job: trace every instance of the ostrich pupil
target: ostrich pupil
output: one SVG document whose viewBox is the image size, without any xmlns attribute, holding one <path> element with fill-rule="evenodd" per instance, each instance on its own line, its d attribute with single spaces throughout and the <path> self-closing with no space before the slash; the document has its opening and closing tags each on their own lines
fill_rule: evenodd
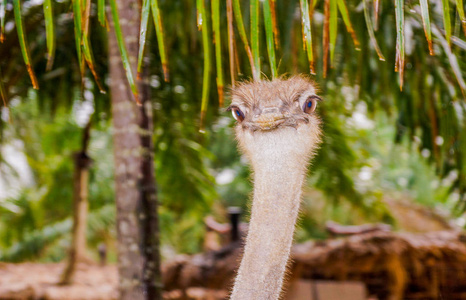
<svg viewBox="0 0 466 300">
<path fill-rule="evenodd" d="M 309 107 L 309 109 L 312 105 L 312 101 L 309 101 L 307 107 Z"/>
</svg>

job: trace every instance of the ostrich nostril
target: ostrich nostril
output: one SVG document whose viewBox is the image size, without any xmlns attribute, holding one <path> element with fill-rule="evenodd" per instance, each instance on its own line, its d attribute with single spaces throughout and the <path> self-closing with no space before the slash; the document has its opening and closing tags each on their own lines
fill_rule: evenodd
<svg viewBox="0 0 466 300">
<path fill-rule="evenodd" d="M 265 108 L 262 110 L 262 114 L 267 114 L 276 113 L 274 114 L 280 113 L 280 112 L 279 108 L 275 107 L 267 107 L 269 108 Z"/>
</svg>

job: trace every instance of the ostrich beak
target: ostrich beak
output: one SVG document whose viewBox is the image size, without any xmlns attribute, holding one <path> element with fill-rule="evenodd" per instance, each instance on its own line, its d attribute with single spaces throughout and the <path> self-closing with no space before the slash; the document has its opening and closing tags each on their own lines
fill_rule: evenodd
<svg viewBox="0 0 466 300">
<path fill-rule="evenodd" d="M 267 130 L 271 130 L 276 128 L 280 125 L 285 122 L 285 117 L 283 114 L 279 113 L 272 112 L 270 113 L 263 113 L 253 119 L 254 122 L 260 129 L 265 131 Z"/>
</svg>

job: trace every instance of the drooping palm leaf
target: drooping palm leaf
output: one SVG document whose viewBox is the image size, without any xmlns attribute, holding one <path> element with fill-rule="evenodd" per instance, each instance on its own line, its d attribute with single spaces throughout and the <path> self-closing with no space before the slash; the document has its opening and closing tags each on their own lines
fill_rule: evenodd
<svg viewBox="0 0 466 300">
<path fill-rule="evenodd" d="M 449 0 L 442 0 L 442 4 L 443 20 L 444 25 L 445 35 L 448 45 L 451 45 L 451 41 L 452 29 L 451 24 L 450 9 Z"/>
<path fill-rule="evenodd" d="M 29 51 L 25 33 L 23 27 L 23 23 L 21 15 L 21 7 L 20 0 L 15 0 L 13 1 L 15 20 L 16 27 L 17 29 L 18 37 L 21 48 L 22 55 L 27 68 L 28 72 L 30 78 L 34 89 L 38 89 L 39 87 L 38 82 L 31 63 Z"/>
<path fill-rule="evenodd" d="M 78 57 L 79 67 L 81 74 L 82 79 L 84 76 L 84 72 L 85 64 L 84 57 L 82 51 L 82 26 L 83 28 L 82 22 L 82 18 L 81 1 L 83 0 L 72 0 L 73 14 L 74 21 L 75 41 L 76 49 Z"/>
<path fill-rule="evenodd" d="M 340 13 L 341 14 L 346 27 L 348 32 L 351 36 L 355 47 L 358 51 L 360 49 L 360 45 L 359 40 L 358 40 L 354 29 L 349 16 L 348 8 L 347 8 L 345 0 L 338 0 L 338 6 Z"/>
<path fill-rule="evenodd" d="M 164 80 L 168 82 L 169 81 L 169 77 L 168 58 L 166 52 L 165 44 L 164 39 L 164 33 L 162 19 L 161 14 L 158 3 L 158 0 L 150 0 L 151 4 L 151 9 L 154 22 L 156 31 L 156 35 L 158 44 L 158 48 L 160 55 L 163 71 L 164 76 Z"/>
<path fill-rule="evenodd" d="M 53 63 L 53 59 L 55 51 L 55 35 L 54 24 L 53 13 L 52 0 L 44 0 L 43 9 L 44 7 L 44 14 L 46 30 L 47 48 L 48 51 L 47 56 L 48 62 L 47 60 L 47 65 L 46 69 L 51 70 Z"/>
<path fill-rule="evenodd" d="M 119 15 L 116 0 L 110 0 L 111 11 L 114 24 L 115 32 L 123 64 L 124 68 L 126 72 L 126 76 L 128 80 L 130 86 L 136 102 L 139 106 L 141 103 L 139 99 L 137 86 L 136 86 L 132 72 L 128 54 L 127 53 L 125 44 L 122 33 L 121 28 L 119 21 Z"/>
<path fill-rule="evenodd" d="M 330 1 L 332 0 L 325 0 L 324 3 L 324 12 L 323 37 L 322 43 L 323 45 L 323 77 L 325 78 L 327 77 L 328 59 L 329 50 L 330 42 Z"/>
<path fill-rule="evenodd" d="M 385 58 L 382 53 L 375 37 L 371 18 L 369 14 L 369 11 L 367 1 L 369 0 L 363 0 L 364 10 L 364 14 L 367 28 L 370 38 L 371 42 L 375 49 L 379 58 L 379 60 L 384 61 L 385 61 Z"/>
<path fill-rule="evenodd" d="M 399 72 L 399 79 L 400 91 L 403 87 L 403 80 L 405 60 L 405 42 L 404 27 L 405 29 L 404 22 L 404 0 L 395 0 L 395 5 L 397 29 L 396 55 L 395 70 L 397 72 Z"/>
<path fill-rule="evenodd" d="M 374 10 L 374 29 L 377 30 L 378 30 L 378 26 L 379 22 L 378 23 L 379 18 L 380 0 L 374 0 L 373 6 Z"/>
<path fill-rule="evenodd" d="M 227 15 L 228 37 L 228 48 L 229 56 L 230 74 L 232 87 L 236 86 L 235 85 L 235 60 L 234 56 L 235 52 L 234 44 L 235 36 L 234 38 L 233 16 L 233 11 L 232 0 L 227 0 Z"/>
<path fill-rule="evenodd" d="M 139 48 L 138 59 L 137 74 L 137 78 L 140 79 L 141 77 L 142 66 L 146 41 L 149 19 L 151 7 L 150 6 L 150 0 L 143 0 L 141 16 L 141 20 L 139 38 Z"/>
<path fill-rule="evenodd" d="M 7 104 L 7 98 L 6 93 L 3 82 L 3 77 L 2 72 L 0 67 L 0 96 L 2 99 L 3 104 L 6 108 Z"/>
<path fill-rule="evenodd" d="M 250 33 L 251 31 L 251 44 L 252 56 L 254 64 L 253 76 L 255 80 L 259 80 L 261 76 L 260 77 L 261 69 L 260 65 L 259 30 L 260 15 L 259 12 L 259 0 L 250 0 L 250 15 L 251 23 L 250 21 L 251 28 Z"/>
<path fill-rule="evenodd" d="M 106 15 L 105 10 L 105 0 L 98 0 L 97 8 L 98 12 L 98 19 L 101 26 L 106 27 L 107 25 Z"/>
<path fill-rule="evenodd" d="M 310 72 L 311 74 L 315 74 L 314 63 L 313 47 L 312 42 L 312 32 L 311 25 L 312 27 L 311 19 L 310 8 L 307 0 L 300 0 L 300 4 L 302 20 L 302 31 L 303 41 L 307 54 Z"/>
<path fill-rule="evenodd" d="M 200 131 L 204 133 L 204 125 L 205 116 L 207 109 L 210 87 L 210 74 L 211 62 L 210 45 L 209 30 L 205 8 L 204 0 L 197 0 L 197 22 L 198 28 L 202 33 L 202 37 L 204 56 L 203 82 L 202 89 L 201 112 L 200 123 Z"/>
<path fill-rule="evenodd" d="M 444 51 L 448 58 L 451 67 L 456 78 L 464 98 L 466 99 L 466 84 L 464 80 L 458 60 L 451 50 L 450 46 L 447 41 L 442 34 L 439 29 L 435 26 L 433 26 L 432 31 L 439 41 Z"/>
<path fill-rule="evenodd" d="M 82 35 L 81 42 L 83 51 L 81 52 L 84 54 L 84 58 L 94 78 L 101 93 L 105 93 L 105 90 L 100 82 L 100 78 L 95 69 L 95 64 L 92 51 L 90 44 L 89 33 L 89 23 L 91 4 L 91 0 L 81 0 L 84 6 L 84 10 L 82 12 Z"/>
<path fill-rule="evenodd" d="M 279 34 L 277 22 L 276 11 L 276 0 L 270 0 L 270 8 L 272 19 L 272 26 L 274 38 L 275 46 L 278 50 L 280 42 L 279 39 Z"/>
<path fill-rule="evenodd" d="M 224 84 L 223 75 L 222 58 L 221 41 L 220 18 L 220 0 L 213 0 L 211 5 L 212 13 L 213 33 L 214 37 L 215 51 L 216 62 L 217 84 L 217 88 L 219 100 L 219 106 L 223 108 L 223 92 Z"/>
<path fill-rule="evenodd" d="M 336 43 L 337 36 L 338 22 L 337 18 L 338 16 L 338 11 L 337 0 L 330 0 L 330 10 L 329 27 L 330 59 L 330 64 L 332 68 L 334 59 Z"/>
<path fill-rule="evenodd" d="M 466 37 L 466 13 L 465 15 L 463 0 L 456 0 L 456 4 L 458 13 L 461 20 L 463 31 L 463 32 Z"/>
<path fill-rule="evenodd" d="M 428 1 L 426 0 L 420 0 L 421 11 L 422 15 L 423 25 L 426 38 L 428 42 L 429 49 L 430 55 L 434 54 L 433 50 L 432 41 L 431 27 L 430 23 L 429 10 Z"/>
<path fill-rule="evenodd" d="M 255 70 L 255 65 L 251 49 L 249 45 L 249 44 L 244 24 L 239 0 L 233 0 L 233 9 L 236 23 L 239 33 L 241 39 L 243 43 L 250 62 L 250 65 L 252 70 L 253 78 L 256 80 L 260 79 L 256 77 L 257 73 Z"/>
<path fill-rule="evenodd" d="M 275 53 L 275 45 L 274 38 L 277 34 L 273 33 L 278 29 L 274 29 L 274 25 L 273 16 L 270 3 L 271 0 L 265 0 L 263 3 L 263 11 L 266 34 L 267 52 L 268 50 L 269 61 L 272 73 L 272 77 L 274 78 L 278 76 L 277 69 Z"/>
<path fill-rule="evenodd" d="M 5 36 L 5 24 L 6 6 L 7 0 L 2 0 L 0 3 L 0 42 L 3 43 Z"/>
</svg>

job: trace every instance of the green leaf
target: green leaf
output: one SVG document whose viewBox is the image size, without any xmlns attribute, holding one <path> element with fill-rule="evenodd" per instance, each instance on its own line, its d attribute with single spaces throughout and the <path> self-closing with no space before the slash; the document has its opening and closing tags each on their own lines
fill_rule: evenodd
<svg viewBox="0 0 466 300">
<path fill-rule="evenodd" d="M 259 24 L 260 20 L 259 7 L 259 0 L 251 0 L 250 3 L 251 30 L 251 44 L 252 54 L 254 65 L 253 76 L 254 80 L 260 80 L 260 57 L 259 38 L 260 40 L 259 33 Z"/>
<path fill-rule="evenodd" d="M 252 70 L 253 76 L 256 74 L 254 62 L 252 52 L 250 47 L 249 44 L 243 21 L 240 5 L 239 0 L 233 0 L 233 8 L 235 19 L 240 36 L 241 39 L 245 47 L 245 49 L 249 59 L 251 68 Z"/>
<path fill-rule="evenodd" d="M 0 96 L 2 100 L 5 107 L 7 107 L 7 96 L 3 83 L 3 77 L 2 72 L 0 67 Z"/>
<path fill-rule="evenodd" d="M 465 14 L 463 0 L 456 0 L 456 4 L 459 16 L 460 16 L 461 21 L 464 34 L 466 37 L 466 16 Z"/>
<path fill-rule="evenodd" d="M 232 86 L 233 88 L 235 85 L 235 64 L 234 53 L 235 49 L 234 45 L 235 39 L 233 25 L 233 11 L 232 0 L 227 0 L 227 12 L 228 34 L 228 42 L 229 56 L 230 70 L 230 74 Z"/>
<path fill-rule="evenodd" d="M 146 37 L 148 26 L 149 17 L 151 8 L 150 7 L 150 0 L 143 0 L 143 3 L 141 15 L 141 20 L 139 38 L 139 46 L 138 59 L 137 74 L 137 78 L 140 79 L 140 75 L 142 70 L 142 66 L 146 41 Z"/>
<path fill-rule="evenodd" d="M 374 28 L 377 32 L 378 28 L 378 22 L 379 12 L 380 4 L 380 0 L 374 0 L 373 6 L 374 8 Z"/>
<path fill-rule="evenodd" d="M 279 46 L 279 35 L 277 22 L 276 15 L 276 0 L 270 0 L 270 7 L 272 19 L 272 25 L 274 37 L 275 46 L 278 50 Z"/>
<path fill-rule="evenodd" d="M 351 36 L 353 40 L 354 45 L 356 49 L 356 50 L 360 50 L 360 44 L 358 40 L 350 19 L 348 9 L 346 5 L 345 0 L 338 0 L 338 7 L 348 32 Z"/>
<path fill-rule="evenodd" d="M 201 107 L 200 128 L 200 132 L 205 132 L 204 126 L 205 116 L 207 109 L 210 87 L 210 75 L 211 63 L 210 44 L 210 40 L 208 31 L 208 27 L 207 16 L 205 11 L 205 7 L 204 0 L 197 0 L 197 10 L 198 14 L 197 19 L 198 28 L 202 31 L 202 36 L 204 56 L 203 82 L 202 94 Z"/>
<path fill-rule="evenodd" d="M 277 69 L 275 53 L 274 32 L 273 19 L 269 0 L 264 0 L 263 5 L 264 20 L 266 33 L 266 39 L 267 47 L 272 74 L 272 77 L 275 78 L 277 77 Z"/>
<path fill-rule="evenodd" d="M 330 28 L 330 0 L 325 0 L 324 3 L 324 15 L 323 36 L 323 78 L 326 78 L 328 65 L 328 58 L 330 39 L 330 32 L 329 34 Z"/>
<path fill-rule="evenodd" d="M 81 71 L 81 76 L 84 77 L 84 58 L 82 52 L 82 23 L 81 4 L 81 0 L 72 0 L 73 13 L 74 21 L 75 41 L 78 58 L 80 73 Z"/>
<path fill-rule="evenodd" d="M 444 24 L 445 36 L 449 46 L 451 46 L 451 39 L 452 31 L 451 22 L 450 11 L 449 0 L 442 0 L 443 21 Z"/>
<path fill-rule="evenodd" d="M 302 26 L 303 42 L 305 45 L 310 71 L 311 74 L 315 74 L 314 65 L 314 60 L 312 42 L 312 32 L 311 27 L 312 25 L 309 5 L 307 0 L 300 0 L 300 4 L 302 20 Z"/>
<path fill-rule="evenodd" d="M 139 99 L 137 87 L 135 83 L 131 69 L 131 65 L 129 59 L 126 49 L 119 21 L 119 15 L 116 0 L 110 0 L 111 11 L 114 24 L 115 32 L 124 68 L 126 72 L 126 76 L 127 78 L 136 102 L 139 106 L 141 103 Z"/>
<path fill-rule="evenodd" d="M 53 60 L 55 51 L 55 37 L 54 26 L 53 13 L 52 0 L 44 0 L 43 6 L 45 22 L 46 31 L 47 51 L 48 49 L 47 56 L 48 60 L 47 63 L 46 70 L 51 70 L 53 64 Z"/>
<path fill-rule="evenodd" d="M 370 38 L 371 41 L 376 51 L 380 61 L 385 61 L 385 59 L 380 49 L 376 39 L 375 36 L 372 24 L 372 21 L 368 11 L 367 2 L 369 0 L 363 0 L 364 12 L 364 13 L 366 24 Z"/>
<path fill-rule="evenodd" d="M 107 24 L 105 10 L 105 0 L 98 0 L 97 8 L 98 10 L 98 18 L 99 22 L 103 27 L 107 27 Z"/>
<path fill-rule="evenodd" d="M 217 88 L 219 100 L 219 106 L 223 108 L 223 91 L 224 85 L 222 65 L 221 37 L 220 22 L 220 11 L 219 0 L 212 0 L 212 9 L 213 31 L 215 47 L 216 66 L 217 78 Z"/>
<path fill-rule="evenodd" d="M 28 47 L 25 34 L 23 28 L 23 24 L 21 16 L 21 7 L 20 0 L 13 0 L 15 22 L 18 34 L 18 37 L 20 45 L 23 58 L 27 68 L 28 72 L 30 78 L 34 89 L 38 89 L 39 88 L 37 79 L 31 65 L 30 56 Z"/>
<path fill-rule="evenodd" d="M 448 58 L 451 67 L 456 78 L 464 98 L 466 99 L 466 84 L 463 78 L 463 76 L 456 56 L 451 50 L 451 48 L 447 41 L 443 36 L 439 29 L 434 25 L 432 28 L 433 33 L 437 38 L 442 46 L 443 49 Z"/>
<path fill-rule="evenodd" d="M 333 68 L 334 55 L 336 42 L 338 25 L 337 14 L 338 11 L 337 0 L 330 0 L 330 25 L 329 29 L 330 41 L 330 63 Z"/>
<path fill-rule="evenodd" d="M 73 226 L 71 218 L 68 218 L 63 221 L 54 223 L 43 228 L 30 232 L 20 241 L 5 249 L 3 253 L 0 253 L 0 259 L 3 261 L 18 262 L 25 259 L 35 258 L 39 257 L 44 248 L 55 240 L 70 232 Z"/>
<path fill-rule="evenodd" d="M 404 0 L 395 0 L 395 4 L 396 26 L 397 29 L 396 54 L 395 71 L 399 73 L 399 77 L 400 91 L 403 87 L 403 79 L 405 59 L 404 36 Z"/>
<path fill-rule="evenodd" d="M 453 44 L 457 46 L 463 50 L 466 50 L 466 41 L 459 39 L 458 37 L 452 36 L 451 39 Z"/>
<path fill-rule="evenodd" d="M 0 0 L 1 1 L 0 4 L 0 42 L 4 43 L 3 42 L 5 38 L 5 34 L 4 32 L 5 26 L 6 8 L 7 0 Z"/>
<path fill-rule="evenodd" d="M 90 16 L 91 0 L 85 0 L 85 8 L 83 12 L 82 26 L 82 47 L 85 60 L 91 71 L 99 89 L 101 93 L 105 93 L 105 90 L 101 84 L 100 79 L 95 69 L 95 65 L 92 50 L 90 45 L 89 34 L 89 20 Z"/>
<path fill-rule="evenodd" d="M 72 231 L 73 225 L 72 218 L 68 216 L 68 218 L 45 226 L 26 233 L 22 239 L 0 253 L 0 260 L 16 262 L 21 261 L 35 259 L 39 258 L 47 247 L 51 247 L 52 243 L 57 240 L 68 234 Z M 88 221 L 88 229 L 90 235 L 96 235 L 96 232 L 102 233 L 107 228 L 109 228 L 114 225 L 115 215 L 115 209 L 114 205 L 108 204 L 89 212 Z"/>
<path fill-rule="evenodd" d="M 431 29 L 429 13 L 428 1 L 426 0 L 420 0 L 421 12 L 424 30 L 426 38 L 428 42 L 428 44 L 430 55 L 434 54 L 433 50 Z"/>
<path fill-rule="evenodd" d="M 164 76 L 164 80 L 167 82 L 169 81 L 169 77 L 168 60 L 164 40 L 164 34 L 161 15 L 158 3 L 158 0 L 151 0 L 151 8 L 154 22 L 155 26 L 158 45 L 159 52 L 161 59 Z"/>
</svg>

